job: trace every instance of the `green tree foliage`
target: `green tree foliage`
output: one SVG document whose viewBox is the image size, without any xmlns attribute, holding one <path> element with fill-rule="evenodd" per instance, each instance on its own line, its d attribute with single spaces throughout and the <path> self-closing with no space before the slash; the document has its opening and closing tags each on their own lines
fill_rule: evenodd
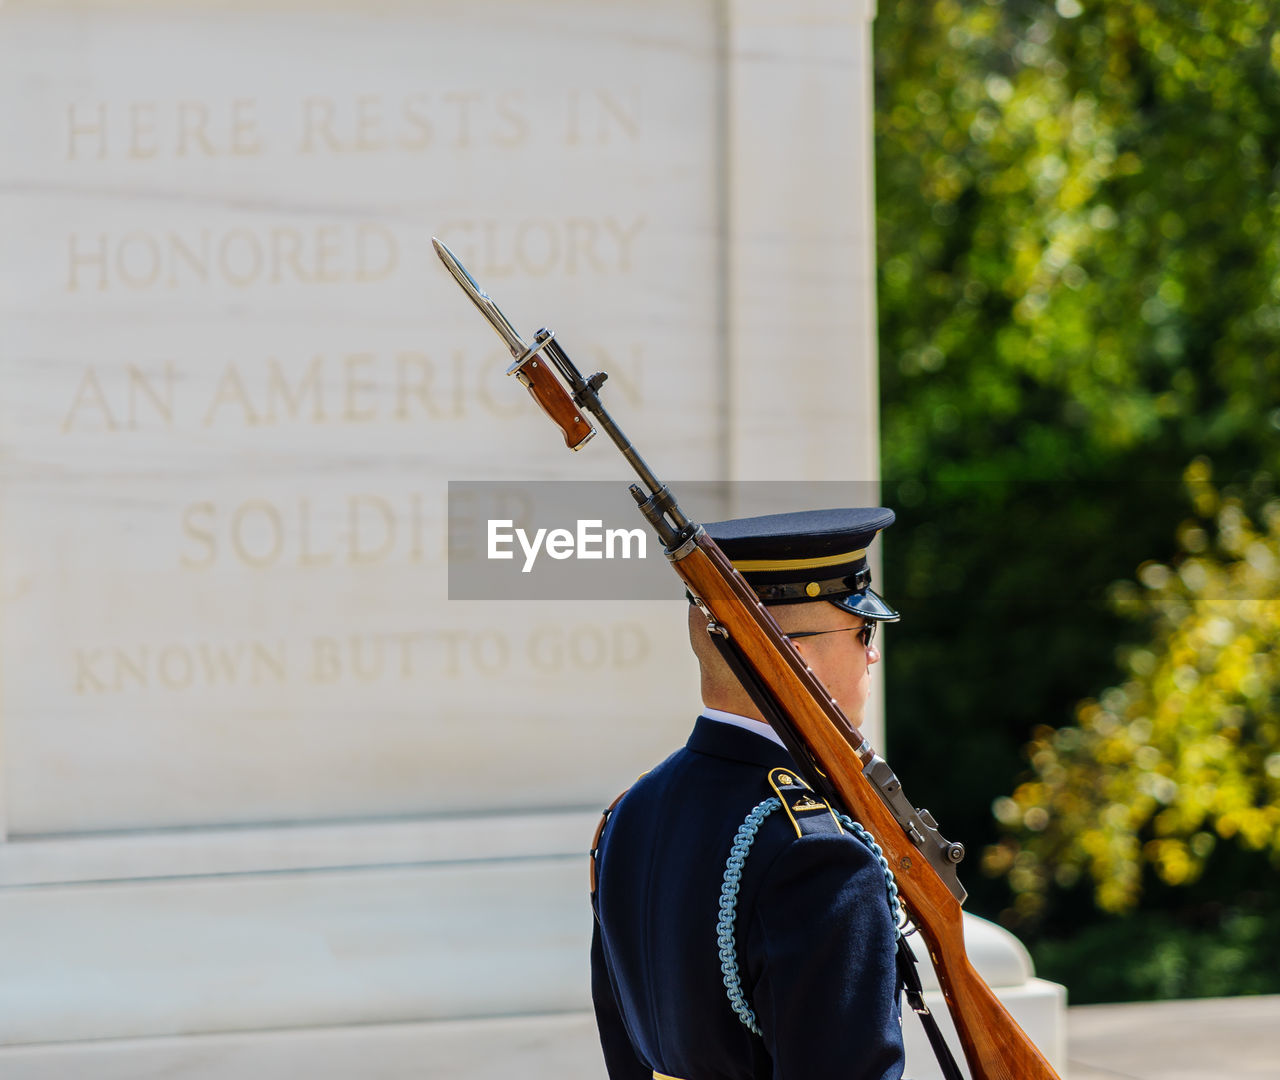
<svg viewBox="0 0 1280 1080">
<path fill-rule="evenodd" d="M 1275 456 L 1280 404 L 1280 12 L 1274 4 L 1180 0 L 988 4 L 937 0 L 925 5 L 886 5 L 877 19 L 879 240 L 886 471 L 892 476 L 1061 476 L 1068 462 L 1083 476 L 1104 464 L 1165 466 L 1169 456 L 1198 452 Z"/>
<path fill-rule="evenodd" d="M 1224 490 L 1240 491 L 1240 519 L 1270 537 L 1263 505 L 1280 462 L 1280 6 L 1236 0 L 931 0 L 880 7 L 875 25 L 878 273 L 885 498 L 900 514 L 885 540 L 885 592 L 905 613 L 887 651 L 891 757 L 916 799 L 927 802 L 947 831 L 976 851 L 1000 838 L 989 806 L 1015 789 L 1027 763 L 1019 750 L 1035 728 L 1071 731 L 1084 697 L 1126 717 L 1133 662 L 1177 673 L 1110 586 L 1146 563 L 1178 567 L 1176 591 L 1188 560 L 1212 577 L 1235 563 L 1216 524 L 1198 526 L 1216 539 L 1203 553 L 1178 549 L 1178 523 L 1186 516 L 1183 470 L 1203 456 Z M 1034 912 L 1044 935 L 1074 932 L 1091 917 L 1070 877 L 1029 849 L 1028 879 L 966 874 L 974 910 L 1013 921 Z M 1118 895 L 1137 895 L 1149 841 L 1180 840 L 1149 866 L 1194 873 L 1224 819 L 1215 808 L 1190 833 L 1157 833 L 1163 803 L 1136 848 Z M 1265 763 L 1225 737 L 1255 785 L 1270 780 Z M 1147 890 L 1144 901 L 1177 911 L 1178 891 Z M 1076 869 L 1088 882 L 1099 864 L 1085 859 Z"/>
<path fill-rule="evenodd" d="M 1074 725 L 1037 728 L 1029 751 L 1034 776 L 996 804 L 996 815 L 1011 828 L 1012 838 L 986 852 L 988 869 L 1009 874 L 1022 914 L 1039 914 L 1049 885 L 1071 886 L 1087 875 L 1099 907 L 1112 912 L 1130 911 L 1139 901 L 1145 863 L 1168 885 L 1182 885 L 1198 877 L 1219 840 L 1269 852 L 1280 863 L 1280 500 L 1263 505 L 1261 527 L 1251 522 L 1238 499 L 1221 498 L 1209 482 L 1207 463 L 1196 461 L 1188 472 L 1198 517 L 1183 523 L 1179 531 L 1181 552 L 1172 566 L 1150 561 L 1140 568 L 1137 582 L 1120 583 L 1112 592 L 1116 606 L 1151 625 L 1150 641 L 1125 651 L 1125 680 L 1078 706 Z"/>
<path fill-rule="evenodd" d="M 1275 993 L 1280 989 L 1280 940 L 1265 915 L 1226 908 L 1201 924 L 1163 912 L 1148 912 L 1139 917 L 1105 920 L 1081 934 L 1037 945 L 1037 970 L 1067 984 L 1073 1002 L 1140 1000 Z"/>
</svg>

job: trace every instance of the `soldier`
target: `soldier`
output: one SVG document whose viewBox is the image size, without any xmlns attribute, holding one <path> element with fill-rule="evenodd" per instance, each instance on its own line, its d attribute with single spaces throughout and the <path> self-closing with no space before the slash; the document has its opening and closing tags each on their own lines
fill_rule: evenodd
<svg viewBox="0 0 1280 1080">
<path fill-rule="evenodd" d="M 797 777 L 791 757 L 711 642 L 704 614 L 691 606 L 688 632 L 701 669 L 702 712 L 686 745 L 644 776 L 604 815 L 593 853 L 593 897 L 597 918 L 592 949 L 593 996 L 604 1055 L 611 1080 L 735 1080 L 739 1078 L 897 1080 L 904 1069 L 894 921 L 884 867 L 870 847 Z M 868 695 L 876 627 L 899 616 L 871 588 L 865 548 L 895 517 L 890 509 L 873 508 L 772 515 L 707 525 L 707 530 L 747 579 L 849 719 L 860 724 Z"/>
</svg>

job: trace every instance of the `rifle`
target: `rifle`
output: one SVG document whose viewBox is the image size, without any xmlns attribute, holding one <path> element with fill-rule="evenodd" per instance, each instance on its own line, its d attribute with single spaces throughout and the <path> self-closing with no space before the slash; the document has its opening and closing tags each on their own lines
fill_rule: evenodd
<svg viewBox="0 0 1280 1080">
<path fill-rule="evenodd" d="M 659 537 L 668 560 L 705 616 L 714 642 L 783 741 L 811 787 L 839 806 L 876 837 L 896 878 L 901 902 L 926 944 L 974 1080 L 1059 1080 L 1058 1075 L 973 967 L 965 952 L 961 908 L 965 895 L 955 869 L 965 853 L 962 845 L 944 840 L 931 816 L 907 800 L 894 773 L 836 704 L 750 586 L 700 525 L 687 517 L 666 485 L 658 480 L 603 406 L 598 392 L 608 376 L 603 371 L 584 378 L 548 329 L 541 328 L 528 345 L 445 244 L 433 238 L 435 250 L 451 274 L 507 345 L 514 358 L 506 374 L 516 376 L 561 431 L 567 447 L 578 451 L 596 432 L 582 412 L 591 414 L 620 450 L 643 484 L 629 485 L 639 510 Z"/>
</svg>

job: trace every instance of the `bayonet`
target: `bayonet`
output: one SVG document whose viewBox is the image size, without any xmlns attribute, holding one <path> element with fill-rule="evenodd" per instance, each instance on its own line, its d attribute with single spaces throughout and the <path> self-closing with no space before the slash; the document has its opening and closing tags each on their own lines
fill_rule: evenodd
<svg viewBox="0 0 1280 1080">
<path fill-rule="evenodd" d="M 463 290 L 506 344 L 514 357 L 519 358 L 528 351 L 528 347 L 495 302 L 479 285 L 450 249 L 437 238 L 433 237 L 432 242 L 439 257 Z"/>
<path fill-rule="evenodd" d="M 555 344 L 553 332 L 544 328 L 538 331 L 531 345 L 527 345 L 494 301 L 479 285 L 452 251 L 436 237 L 431 240 L 439 257 L 453 277 L 505 343 L 514 358 L 506 373 L 514 376 L 524 385 L 549 418 L 560 427 L 567 446 L 576 452 L 595 435 L 595 429 L 579 412 L 582 400 L 574 379 L 586 386 L 576 368 L 564 366 L 568 359 Z M 576 393 L 571 398 L 559 380 L 545 365 L 544 358 L 549 358 L 574 387 Z"/>
</svg>

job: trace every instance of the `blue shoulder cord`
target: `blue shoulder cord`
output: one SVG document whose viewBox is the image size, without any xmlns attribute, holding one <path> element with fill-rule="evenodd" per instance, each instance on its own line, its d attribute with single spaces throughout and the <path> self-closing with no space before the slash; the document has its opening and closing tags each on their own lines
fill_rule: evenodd
<svg viewBox="0 0 1280 1080">
<path fill-rule="evenodd" d="M 735 940 L 735 929 L 738 895 L 744 863 L 763 821 L 783 804 L 777 796 L 771 796 L 754 807 L 737 831 L 726 865 L 719 906 L 720 914 L 717 924 L 717 935 L 723 980 L 730 1004 L 741 1022 L 756 1036 L 762 1035 L 754 1013 L 743 996 Z M 895 939 L 901 939 L 903 919 L 895 879 L 881 849 L 869 832 L 845 814 L 836 814 L 842 825 L 861 840 L 875 856 L 884 873 L 889 905 L 895 924 Z"/>
</svg>

